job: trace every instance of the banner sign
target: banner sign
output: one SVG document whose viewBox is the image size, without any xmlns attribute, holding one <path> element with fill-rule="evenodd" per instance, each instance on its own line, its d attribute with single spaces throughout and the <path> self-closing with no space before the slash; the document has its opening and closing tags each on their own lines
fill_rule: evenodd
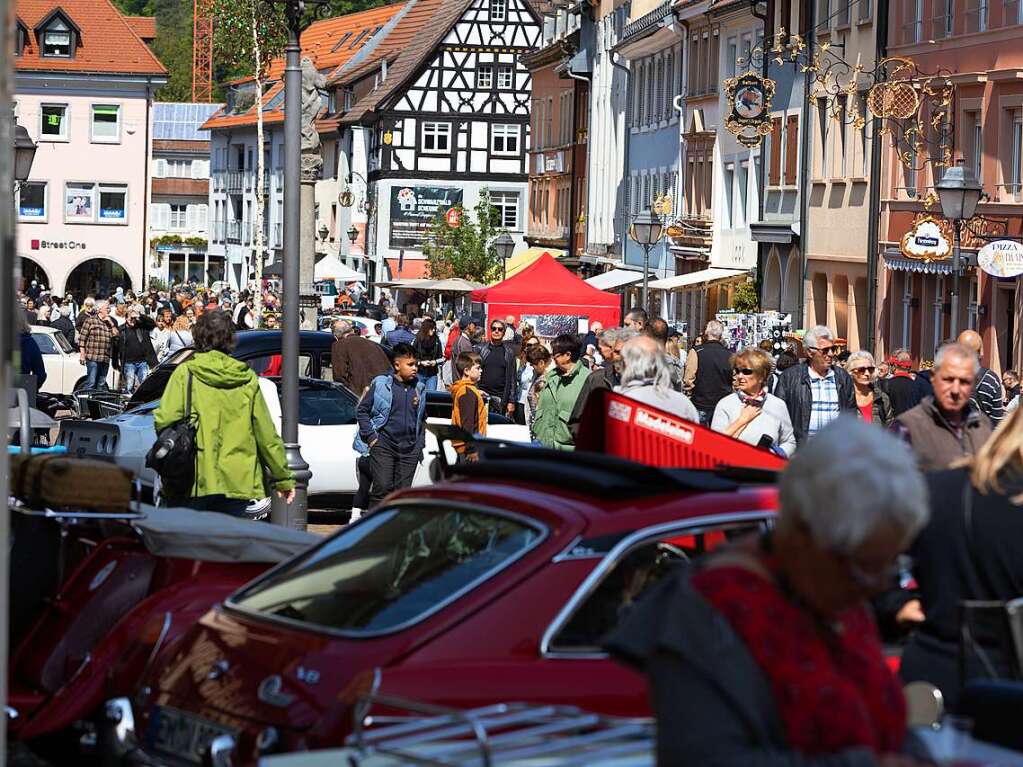
<svg viewBox="0 0 1023 767">
<path fill-rule="evenodd" d="M 1016 277 L 1023 274 L 1023 244 L 1010 240 L 997 240 L 987 244 L 980 249 L 977 256 L 978 265 L 984 272 L 995 277 L 1004 278 Z"/>
<path fill-rule="evenodd" d="M 444 216 L 452 208 L 462 203 L 462 188 L 407 186 L 405 187 L 391 187 L 389 248 L 421 251 L 423 242 L 431 224 L 439 214 Z"/>
</svg>

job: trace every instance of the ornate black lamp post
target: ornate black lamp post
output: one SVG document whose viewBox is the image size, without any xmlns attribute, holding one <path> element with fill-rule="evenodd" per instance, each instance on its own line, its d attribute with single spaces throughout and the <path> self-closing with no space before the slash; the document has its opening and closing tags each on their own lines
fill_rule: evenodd
<svg viewBox="0 0 1023 767">
<path fill-rule="evenodd" d="M 630 235 L 633 240 L 643 247 L 644 255 L 642 293 L 642 309 L 649 311 L 648 294 L 649 270 L 649 256 L 650 250 L 661 238 L 663 231 L 663 226 L 659 218 L 653 215 L 648 207 L 636 216 L 630 228 Z"/>
<path fill-rule="evenodd" d="M 515 246 L 514 240 L 507 232 L 503 232 L 494 240 L 493 245 L 497 253 L 498 257 L 502 259 L 503 269 L 503 279 L 507 279 L 507 262 L 514 250 Z"/>
<path fill-rule="evenodd" d="M 944 217 L 952 222 L 953 228 L 951 311 L 950 334 L 954 339 L 959 333 L 959 300 L 961 269 L 961 230 L 964 222 L 973 218 L 982 194 L 982 188 L 970 169 L 960 165 L 946 169 L 940 181 L 935 185 Z"/>
</svg>

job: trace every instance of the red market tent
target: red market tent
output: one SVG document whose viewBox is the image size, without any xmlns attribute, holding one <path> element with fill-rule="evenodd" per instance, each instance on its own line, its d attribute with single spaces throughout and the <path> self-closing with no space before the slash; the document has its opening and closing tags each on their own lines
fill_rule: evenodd
<svg viewBox="0 0 1023 767">
<path fill-rule="evenodd" d="M 472 302 L 487 304 L 487 323 L 496 318 L 514 317 L 517 324 L 523 315 L 571 315 L 587 318 L 590 323 L 599 321 L 606 327 L 618 326 L 621 316 L 620 297 L 592 287 L 558 262 L 548 253 L 544 253 L 538 260 L 515 275 L 499 283 L 472 292 Z"/>
</svg>

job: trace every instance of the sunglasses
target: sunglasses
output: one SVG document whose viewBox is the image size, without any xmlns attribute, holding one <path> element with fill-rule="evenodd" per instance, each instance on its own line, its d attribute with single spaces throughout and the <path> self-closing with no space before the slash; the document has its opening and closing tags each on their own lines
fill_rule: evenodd
<svg viewBox="0 0 1023 767">
<path fill-rule="evenodd" d="M 490 332 L 502 332 L 506 329 L 502 326 L 491 326 L 490 330 L 492 331 Z"/>
<path fill-rule="evenodd" d="M 807 347 L 811 351 L 815 351 L 819 353 L 823 356 L 832 356 L 837 352 L 834 346 L 825 348 L 813 347 Z"/>
<path fill-rule="evenodd" d="M 862 373 L 871 374 L 871 375 L 875 372 L 876 368 L 872 366 L 867 366 L 863 367 L 854 368 L 851 372 L 855 374 Z"/>
<path fill-rule="evenodd" d="M 733 368 L 733 375 L 739 375 L 750 376 L 754 374 L 754 370 L 749 368 Z"/>
</svg>

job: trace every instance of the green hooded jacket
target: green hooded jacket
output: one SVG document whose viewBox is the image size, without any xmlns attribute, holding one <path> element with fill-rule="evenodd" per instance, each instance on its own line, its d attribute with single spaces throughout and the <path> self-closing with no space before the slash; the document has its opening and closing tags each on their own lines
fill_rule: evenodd
<svg viewBox="0 0 1023 767">
<path fill-rule="evenodd" d="M 541 391 L 538 398 L 534 429 L 535 436 L 546 447 L 563 450 L 574 450 L 574 438 L 568 426 L 573 410 L 590 372 L 579 360 L 572 370 L 562 376 L 555 366 L 544 375 L 545 386 Z"/>
<path fill-rule="evenodd" d="M 294 487 L 294 480 L 286 464 L 283 442 L 277 432 L 253 371 L 244 363 L 217 350 L 195 354 L 172 373 L 158 407 L 154 412 L 154 425 L 157 433 L 167 426 L 180 422 L 184 417 L 188 371 L 192 371 L 192 395 L 191 412 L 197 417 L 197 477 L 192 496 L 222 495 L 236 499 L 264 498 L 268 495 L 264 483 L 263 466 L 267 469 L 276 490 L 288 491 Z"/>
</svg>

